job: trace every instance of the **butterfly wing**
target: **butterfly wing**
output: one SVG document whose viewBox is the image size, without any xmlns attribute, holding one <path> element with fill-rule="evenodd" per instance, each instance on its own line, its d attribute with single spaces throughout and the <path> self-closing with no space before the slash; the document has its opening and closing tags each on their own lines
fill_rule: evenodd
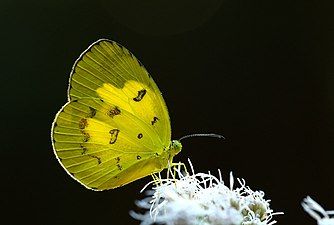
<svg viewBox="0 0 334 225">
<path fill-rule="evenodd" d="M 169 144 L 171 137 L 170 121 L 166 105 L 157 86 L 145 68 L 135 56 L 124 47 L 113 41 L 102 39 L 94 43 L 85 51 L 81 55 L 74 65 L 72 70 L 68 92 L 69 100 L 73 100 L 84 97 L 102 98 L 106 101 L 126 109 L 147 123 L 152 125 L 161 140 L 165 144 Z"/>
<path fill-rule="evenodd" d="M 52 135 L 54 151 L 63 167 L 70 175 L 88 188 L 99 190 L 115 188 L 163 169 L 159 156 L 170 143 L 170 124 L 166 106 L 158 88 L 143 66 L 139 62 L 128 50 L 114 42 L 107 40 L 99 40 L 91 45 L 80 57 L 76 62 L 72 70 L 69 89 L 69 101 L 56 116 L 52 129 Z"/>
</svg>

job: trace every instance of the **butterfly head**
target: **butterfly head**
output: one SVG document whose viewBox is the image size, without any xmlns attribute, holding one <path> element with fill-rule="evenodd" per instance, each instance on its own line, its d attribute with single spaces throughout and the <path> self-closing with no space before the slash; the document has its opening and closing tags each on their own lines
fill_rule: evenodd
<svg viewBox="0 0 334 225">
<path fill-rule="evenodd" d="M 177 140 L 172 140 L 170 146 L 170 152 L 172 156 L 174 156 L 178 154 L 181 150 L 182 148 L 182 144 Z"/>
</svg>

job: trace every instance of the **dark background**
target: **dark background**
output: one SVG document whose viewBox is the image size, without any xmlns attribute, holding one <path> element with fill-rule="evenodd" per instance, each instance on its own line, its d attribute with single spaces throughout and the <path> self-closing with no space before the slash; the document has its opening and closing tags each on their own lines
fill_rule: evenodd
<svg viewBox="0 0 334 225">
<path fill-rule="evenodd" d="M 56 160 L 51 147 L 50 130 L 55 114 L 66 101 L 66 92 L 69 74 L 73 63 L 82 51 L 91 43 L 100 38 L 108 38 L 117 41 L 132 51 L 143 63 L 152 75 L 162 92 L 168 106 L 171 118 L 173 138 L 197 132 L 213 132 L 225 135 L 227 140 L 201 138 L 183 140 L 184 150 L 175 158 L 185 162 L 189 156 L 197 172 L 222 170 L 227 181 L 229 171 L 233 171 L 235 176 L 245 178 L 250 187 L 265 191 L 266 197 L 272 200 L 272 208 L 276 211 L 283 211 L 286 215 L 274 217 L 281 224 L 317 224 L 300 207 L 301 198 L 311 195 L 328 209 L 334 209 L 333 179 L 334 149 L 334 10 L 332 1 L 301 1 L 180 0 L 114 1 L 110 0 L 88 1 L 24 1 L 2 0 L 0 4 L 1 76 L 1 167 L 1 224 L 139 224 L 128 215 L 129 210 L 135 209 L 134 200 L 144 197 L 138 193 L 150 177 L 114 190 L 99 192 L 87 190 L 67 175 Z"/>
</svg>

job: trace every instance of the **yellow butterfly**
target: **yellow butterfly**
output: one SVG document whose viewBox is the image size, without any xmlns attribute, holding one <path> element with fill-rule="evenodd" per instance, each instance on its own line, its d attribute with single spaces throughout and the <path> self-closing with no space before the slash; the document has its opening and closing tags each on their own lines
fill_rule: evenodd
<svg viewBox="0 0 334 225">
<path fill-rule="evenodd" d="M 112 40 L 102 39 L 95 42 L 84 51 L 74 65 L 71 72 L 68 91 L 68 101 L 57 114 L 53 123 L 51 133 L 54 152 L 60 163 L 69 175 L 89 189 L 104 190 L 116 188 L 148 175 L 159 172 L 168 166 L 172 161 L 173 157 L 181 151 L 182 145 L 178 140 L 171 141 L 171 132 L 170 121 L 166 105 L 157 86 L 145 68 L 130 51 Z"/>
</svg>

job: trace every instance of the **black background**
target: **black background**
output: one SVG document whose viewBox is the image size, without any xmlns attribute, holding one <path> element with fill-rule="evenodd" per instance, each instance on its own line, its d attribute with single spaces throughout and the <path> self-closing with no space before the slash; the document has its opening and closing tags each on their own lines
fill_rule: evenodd
<svg viewBox="0 0 334 225">
<path fill-rule="evenodd" d="M 56 113 L 66 101 L 66 91 L 70 69 L 75 60 L 88 45 L 100 38 L 108 38 L 117 41 L 132 51 L 142 62 L 152 75 L 162 92 L 168 106 L 171 118 L 173 138 L 178 138 L 185 134 L 213 132 L 225 135 L 227 140 L 201 138 L 183 140 L 183 151 L 175 158 L 185 162 L 189 156 L 197 172 L 222 170 L 227 180 L 229 171 L 233 171 L 235 176 L 245 178 L 251 188 L 264 190 L 267 198 L 272 199 L 272 208 L 276 211 L 284 211 L 285 215 L 276 217 L 278 224 L 317 224 L 300 207 L 301 198 L 311 195 L 328 209 L 334 209 L 334 180 L 333 175 L 334 153 L 334 14 L 332 1 L 251 1 L 229 0 L 162 1 L 158 0 L 142 1 L 63 1 L 9 1 L 2 0 L 0 4 L 1 50 L 1 147 L 1 223 L 16 224 L 139 224 L 128 215 L 129 210 L 135 209 L 134 200 L 144 197 L 138 193 L 150 177 L 114 190 L 99 192 L 87 190 L 67 175 L 58 163 L 52 151 L 50 136 L 50 127 Z"/>
</svg>

